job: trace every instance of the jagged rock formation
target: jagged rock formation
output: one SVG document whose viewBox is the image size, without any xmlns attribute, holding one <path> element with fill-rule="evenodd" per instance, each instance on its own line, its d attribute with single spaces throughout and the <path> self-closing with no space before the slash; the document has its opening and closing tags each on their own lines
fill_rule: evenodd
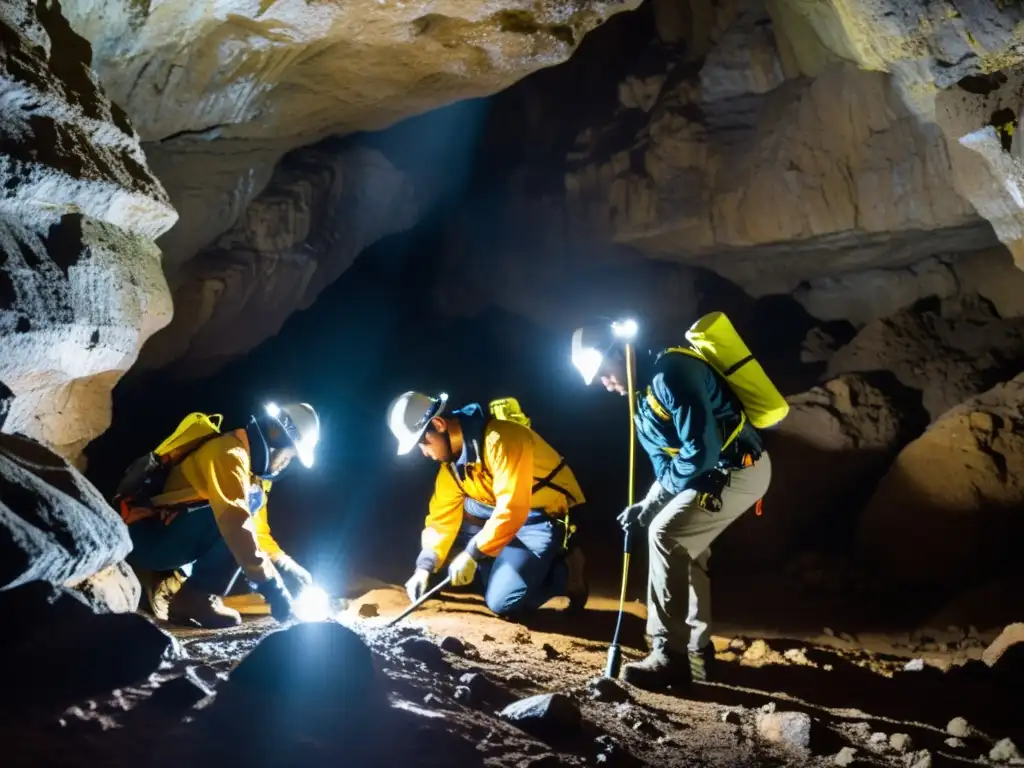
<svg viewBox="0 0 1024 768">
<path fill-rule="evenodd" d="M 40 580 L 56 584 L 78 584 L 99 571 L 124 559 L 132 548 L 127 527 L 98 491 L 66 460 L 27 438 L 11 435 L 0 435 L 0 590 Z"/>
<path fill-rule="evenodd" d="M 124 113 L 105 98 L 89 68 L 90 48 L 65 22 L 56 3 L 6 2 L 0 9 L 0 380 L 13 394 L 3 429 L 32 436 L 73 458 L 110 424 L 110 391 L 127 368 L 132 365 L 143 342 L 171 318 L 171 304 L 154 239 L 169 228 L 177 218 L 160 183 L 149 172 L 138 139 Z"/>
<path fill-rule="evenodd" d="M 896 454 L 926 426 L 927 416 L 920 404 L 920 396 L 894 381 L 890 373 L 843 374 L 807 392 L 788 398 L 792 411 L 776 429 L 765 433 L 766 447 L 772 459 L 773 481 L 764 501 L 764 516 L 746 515 L 730 527 L 715 551 L 716 555 L 735 563 L 778 564 L 802 545 L 841 541 L 852 531 L 857 513 Z"/>
<path fill-rule="evenodd" d="M 953 408 L 900 453 L 867 505 L 859 522 L 857 544 L 861 556 L 879 566 L 885 574 L 903 583 L 962 587 L 998 575 L 1000 571 L 1017 563 L 1019 543 L 1024 532 L 1024 487 L 1020 470 L 1024 463 L 1024 376 L 1019 376 Z"/>
<path fill-rule="evenodd" d="M 1024 318 L 1000 319 L 986 303 L 966 298 L 947 302 L 934 300 L 867 324 L 851 342 L 832 357 L 828 365 L 828 376 L 852 372 L 887 371 L 895 375 L 902 385 L 921 392 L 923 404 L 933 420 L 968 399 L 1015 375 L 1024 368 Z"/>
<path fill-rule="evenodd" d="M 607 133 L 621 130 L 619 117 L 605 130 L 583 134 L 579 166 L 566 177 L 569 202 L 590 227 L 602 227 L 617 242 L 630 244 L 651 255 L 711 267 L 755 295 L 790 291 L 803 280 L 873 267 L 906 264 L 937 252 L 969 250 L 991 243 L 989 230 L 953 188 L 944 138 L 936 128 L 923 125 L 904 107 L 888 76 L 835 63 L 816 78 L 785 77 L 778 51 L 769 50 L 770 74 L 752 69 L 716 71 L 717 57 L 709 55 L 701 69 L 689 77 L 677 73 L 683 63 L 669 64 L 652 104 L 623 103 L 625 110 L 643 109 L 642 128 L 609 155 Z M 735 45 L 736 54 L 715 47 L 722 57 L 737 56 L 750 35 L 743 27 L 768 23 L 768 17 L 740 17 L 727 27 L 721 45 Z"/>
<path fill-rule="evenodd" d="M 147 144 L 149 159 L 187 225 L 173 229 L 162 242 L 171 273 L 229 228 L 270 179 L 276 162 L 288 151 L 333 135 L 381 129 L 403 118 L 465 98 L 483 96 L 505 88 L 536 69 L 554 65 L 568 58 L 585 34 L 614 13 L 635 8 L 639 0 L 576 0 L 572 2 L 507 0 L 486 4 L 465 0 L 401 3 L 308 3 L 301 0 L 232 1 L 198 9 L 190 0 L 143 4 L 127 0 L 68 0 L 63 7 L 73 27 L 93 44 L 95 67 L 110 96 L 125 109 Z"/>
</svg>

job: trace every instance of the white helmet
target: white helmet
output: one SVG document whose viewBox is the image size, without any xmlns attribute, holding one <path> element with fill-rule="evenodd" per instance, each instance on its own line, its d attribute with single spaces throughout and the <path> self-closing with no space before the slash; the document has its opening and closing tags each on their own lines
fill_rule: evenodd
<svg viewBox="0 0 1024 768">
<path fill-rule="evenodd" d="M 312 406 L 306 403 L 290 403 L 279 406 L 272 402 L 265 405 L 267 415 L 279 422 L 296 449 L 298 458 L 303 465 L 308 468 L 313 466 L 315 457 L 315 451 L 319 438 L 319 418 Z"/>
<path fill-rule="evenodd" d="M 431 419 L 439 415 L 444 411 L 448 398 L 448 394 L 442 393 L 436 398 L 410 390 L 393 400 L 388 409 L 387 419 L 389 428 L 398 441 L 398 455 L 405 455 L 418 443 L 428 427 Z"/>
</svg>

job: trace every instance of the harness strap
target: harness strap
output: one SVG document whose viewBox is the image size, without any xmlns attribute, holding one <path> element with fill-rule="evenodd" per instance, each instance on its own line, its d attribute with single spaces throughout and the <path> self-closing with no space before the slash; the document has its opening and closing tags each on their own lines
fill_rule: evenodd
<svg viewBox="0 0 1024 768">
<path fill-rule="evenodd" d="M 670 420 L 670 415 L 658 400 L 649 387 L 645 398 L 657 417 L 665 421 Z M 739 436 L 747 422 L 746 412 L 741 410 L 739 423 L 725 439 L 722 446 L 721 451 L 724 452 Z M 666 447 L 661 450 L 672 456 L 677 455 L 679 448 Z M 719 425 L 721 428 L 721 421 Z"/>
<path fill-rule="evenodd" d="M 671 416 L 668 410 L 657 398 L 649 384 L 646 389 L 645 400 L 657 417 L 663 421 L 669 421 Z M 746 411 L 740 408 L 740 422 L 724 440 L 721 450 L 723 452 L 737 439 L 747 422 Z M 697 350 L 681 347 L 674 347 L 666 350 L 666 353 L 673 352 L 685 354 L 700 360 L 711 366 L 704 356 Z M 754 359 L 752 354 L 732 366 L 725 372 L 725 376 L 729 376 L 744 365 Z M 662 448 L 664 452 L 673 456 L 678 453 L 678 448 Z M 719 421 L 720 430 L 723 422 Z"/>
<path fill-rule="evenodd" d="M 549 474 L 542 478 L 535 478 L 535 482 L 531 490 L 531 496 L 539 490 L 543 488 L 548 487 L 562 494 L 573 503 L 579 503 L 573 494 L 559 484 L 553 482 L 553 478 L 566 466 L 566 462 L 563 457 L 559 463 Z M 445 462 L 453 479 L 461 491 L 466 494 L 465 488 L 457 473 L 452 462 Z"/>
<path fill-rule="evenodd" d="M 131 496 L 118 499 L 120 514 L 126 525 L 130 525 L 140 520 L 158 516 L 165 525 L 169 525 L 180 513 L 188 513 L 209 507 L 209 501 L 196 496 L 194 489 L 189 488 L 153 496 L 147 499 L 139 499 L 144 505 L 135 506 L 130 503 L 137 500 Z M 183 452 L 177 455 L 173 460 L 165 461 L 161 460 L 161 469 L 168 469 L 179 464 L 208 442 L 227 433 L 218 432 L 197 439 Z M 234 430 L 235 434 L 245 430 Z"/>
<path fill-rule="evenodd" d="M 566 466 L 565 458 L 561 458 L 560 461 L 552 471 L 545 477 L 537 480 L 531 490 L 531 496 L 544 487 L 548 487 L 564 495 L 570 501 L 574 504 L 579 503 L 574 495 L 562 486 L 553 482 L 553 480 Z"/>
</svg>

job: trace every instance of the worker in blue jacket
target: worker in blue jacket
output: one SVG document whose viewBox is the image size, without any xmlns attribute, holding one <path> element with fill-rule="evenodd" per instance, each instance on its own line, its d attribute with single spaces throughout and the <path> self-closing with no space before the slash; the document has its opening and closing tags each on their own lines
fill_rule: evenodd
<svg viewBox="0 0 1024 768">
<path fill-rule="evenodd" d="M 685 352 L 685 348 L 667 348 L 656 354 L 637 354 L 637 397 L 635 421 L 638 440 L 650 458 L 656 479 L 644 499 L 627 507 L 617 518 L 625 530 L 646 528 L 649 553 L 648 607 L 647 629 L 653 648 L 645 660 L 624 665 L 621 675 L 624 680 L 646 689 L 687 686 L 692 680 L 706 680 L 713 648 L 710 644 L 710 581 L 708 569 L 711 543 L 734 521 L 761 500 L 770 484 L 771 464 L 758 432 L 743 416 L 740 402 L 728 385 L 706 361 Z M 608 391 L 627 396 L 626 356 L 610 322 L 598 322 L 575 330 L 573 338 L 573 359 L 588 385 L 597 377 Z"/>
</svg>

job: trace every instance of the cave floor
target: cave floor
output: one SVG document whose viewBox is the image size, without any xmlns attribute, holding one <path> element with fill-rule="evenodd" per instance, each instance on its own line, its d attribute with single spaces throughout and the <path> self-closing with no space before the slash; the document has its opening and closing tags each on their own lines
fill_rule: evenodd
<svg viewBox="0 0 1024 768">
<path fill-rule="evenodd" d="M 778 633 L 717 627 L 715 680 L 678 695 L 648 693 L 623 684 L 614 690 L 624 701 L 595 699 L 594 681 L 601 676 L 615 619 L 616 600 L 593 595 L 584 615 L 564 616 L 555 600 L 522 625 L 492 616 L 475 596 L 452 594 L 429 602 L 393 628 L 383 625 L 409 604 L 401 588 L 368 581 L 336 618 L 357 632 L 373 650 L 374 665 L 386 687 L 390 706 L 403 722 L 393 748 L 403 751 L 376 764 L 526 766 L 585 765 L 893 765 L 906 766 L 986 764 L 992 744 L 1007 736 L 1024 743 L 1024 724 L 1018 700 L 977 661 L 983 642 L 938 643 L 926 637 L 915 648 L 905 634 L 874 634 L 867 645 L 844 635 L 784 636 Z M 261 733 L 258 754 L 231 745 L 228 732 L 216 749 L 202 747 L 211 734 L 191 724 L 220 693 L 201 702 L 198 709 L 168 713 L 144 704 L 160 686 L 187 668 L 217 692 L 233 667 L 266 635 L 279 627 L 252 602 L 242 627 L 220 632 L 170 627 L 188 656 L 166 664 L 140 688 L 113 692 L 108 700 L 85 702 L 68 710 L 59 723 L 30 727 L 39 738 L 26 737 L 26 724 L 6 723 L 19 734 L 18 760 L 3 765 L 366 765 L 374 760 L 345 761 L 348 744 L 297 732 Z M 525 696 L 559 691 L 580 706 L 582 726 L 562 728 L 557 736 L 535 737 L 496 716 L 503 704 Z M 757 725 L 764 710 L 806 713 L 813 719 L 809 749 L 795 749 L 766 737 Z M 643 656 L 643 605 L 631 601 L 623 632 L 624 661 Z M 444 644 L 440 658 L 423 662 L 398 649 L 412 636 Z M 494 685 L 494 695 L 469 700 L 459 681 L 465 673 L 483 673 Z M 954 717 L 964 717 L 974 731 L 960 743 L 951 742 L 945 726 Z M 909 747 L 889 744 L 891 734 L 909 734 Z"/>
</svg>

